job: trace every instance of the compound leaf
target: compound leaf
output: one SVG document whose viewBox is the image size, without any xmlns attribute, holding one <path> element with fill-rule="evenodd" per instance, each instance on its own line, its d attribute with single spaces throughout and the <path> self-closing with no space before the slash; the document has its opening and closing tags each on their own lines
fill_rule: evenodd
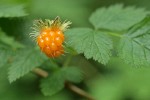
<svg viewBox="0 0 150 100">
<path fill-rule="evenodd" d="M 69 30 L 65 33 L 67 42 L 69 46 L 73 47 L 78 53 L 84 53 L 84 54 L 87 59 L 92 58 L 103 64 L 106 64 L 110 58 L 111 52 L 110 50 L 112 49 L 112 42 L 110 38 L 104 33 L 100 31 L 95 31 L 91 29 L 87 28 L 75 28 L 77 29 L 73 29 Z"/>
<path fill-rule="evenodd" d="M 9 76 L 8 76 L 10 83 L 23 76 L 29 72 L 36 67 L 40 66 L 47 58 L 43 55 L 42 55 L 40 51 L 36 49 L 27 49 L 27 48 L 23 50 L 20 50 L 14 58 L 13 62 L 10 64 L 9 73 L 8 71 Z"/>
<path fill-rule="evenodd" d="M 20 17 L 28 15 L 27 14 L 24 9 L 24 6 L 22 5 L 0 5 L 0 17 L 6 17 L 4 18 L 11 17 Z"/>
<path fill-rule="evenodd" d="M 149 66 L 150 64 L 150 16 L 147 16 L 144 20 L 139 23 L 135 25 L 130 29 L 128 31 L 125 35 L 124 33 L 123 39 L 122 37 L 119 47 L 119 54 L 121 58 L 125 60 L 125 62 L 126 62 L 132 65 L 133 66 L 141 67 L 142 66 Z"/>
<path fill-rule="evenodd" d="M 124 7 L 122 6 L 124 5 L 118 4 L 116 5 L 114 5 L 107 8 L 103 7 L 105 8 L 100 8 L 95 11 L 91 16 L 89 19 L 92 24 L 93 24 L 96 29 L 107 29 L 111 30 L 120 31 L 125 30 L 129 28 L 133 25 L 141 21 L 148 13 L 147 11 L 146 11 L 142 8 L 137 8 L 132 6 Z"/>
<path fill-rule="evenodd" d="M 4 44 L 9 46 L 14 49 L 19 48 L 24 48 L 24 45 L 16 41 L 14 38 L 7 35 L 1 30 L 0 31 L 0 42 L 4 43 Z"/>
<path fill-rule="evenodd" d="M 12 52 L 9 48 L 9 50 L 5 48 L 0 48 L 0 67 L 3 67 L 6 63 L 7 65 L 9 58 L 11 61 Z"/>
</svg>

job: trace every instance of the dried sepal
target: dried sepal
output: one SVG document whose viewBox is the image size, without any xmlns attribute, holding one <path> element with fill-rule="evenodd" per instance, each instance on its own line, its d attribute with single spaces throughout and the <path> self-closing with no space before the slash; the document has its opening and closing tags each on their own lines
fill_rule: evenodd
<svg viewBox="0 0 150 100">
<path fill-rule="evenodd" d="M 31 27 L 33 31 L 29 34 L 31 38 L 32 37 L 33 37 L 34 41 L 37 37 L 41 32 L 41 31 L 47 28 L 54 30 L 59 30 L 63 32 L 68 28 L 71 23 L 72 22 L 65 20 L 63 23 L 61 20 L 59 16 L 58 16 L 53 20 L 45 19 L 44 21 L 40 19 L 39 20 L 35 20 L 33 23 L 33 26 Z"/>
<path fill-rule="evenodd" d="M 69 25 L 73 23 L 71 22 L 66 20 L 61 24 L 60 29 L 64 31 L 69 28 Z"/>
<path fill-rule="evenodd" d="M 65 20 L 63 23 L 61 20 L 59 16 L 58 16 L 53 20 L 52 21 L 51 28 L 54 29 L 58 29 L 62 31 L 64 31 L 68 28 L 71 23 L 72 22 Z"/>
</svg>

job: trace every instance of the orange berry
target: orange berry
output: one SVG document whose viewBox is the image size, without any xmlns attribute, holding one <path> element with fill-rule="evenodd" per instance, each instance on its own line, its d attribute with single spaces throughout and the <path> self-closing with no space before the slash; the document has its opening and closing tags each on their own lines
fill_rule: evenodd
<svg viewBox="0 0 150 100">
<path fill-rule="evenodd" d="M 63 43 L 65 38 L 63 32 L 68 28 L 71 23 L 70 21 L 66 21 L 62 22 L 61 21 L 59 17 L 57 17 L 53 20 L 51 20 L 45 19 L 45 21 L 39 20 L 35 20 L 34 24 L 33 25 L 33 32 L 29 35 L 35 39 L 36 38 L 37 43 L 43 53 L 44 53 L 49 57 L 58 57 L 64 53 Z"/>
<path fill-rule="evenodd" d="M 44 31 L 44 28 L 37 38 L 37 42 L 39 46 L 42 50 L 42 52 L 44 52 L 47 56 L 52 57 L 57 57 L 62 54 L 64 53 L 63 50 L 62 46 L 63 42 L 62 35 L 63 37 L 63 33 L 61 31 L 59 35 L 58 32 L 55 30 L 51 30 L 50 28 L 46 28 Z"/>
<path fill-rule="evenodd" d="M 54 31 L 49 31 L 49 35 L 52 37 L 56 36 L 55 35 Z"/>
<path fill-rule="evenodd" d="M 37 40 L 38 42 L 39 47 L 40 45 L 40 48 L 44 48 L 45 44 L 43 39 L 39 37 Z"/>
<path fill-rule="evenodd" d="M 59 50 L 54 53 L 55 57 L 57 57 L 64 53 L 64 51 L 63 47 L 59 47 Z"/>
<path fill-rule="evenodd" d="M 48 46 L 44 48 L 43 51 L 44 52 L 49 55 L 51 54 L 51 51 L 50 46 L 49 48 Z"/>
<path fill-rule="evenodd" d="M 63 41 L 60 37 L 56 37 L 55 39 L 55 43 L 58 45 L 60 45 L 64 42 Z"/>
<path fill-rule="evenodd" d="M 56 45 L 53 41 L 50 45 L 51 50 L 56 51 L 58 48 L 59 50 L 57 43 Z"/>
<path fill-rule="evenodd" d="M 61 31 L 57 30 L 56 32 L 57 36 L 61 38 L 64 43 L 64 35 Z"/>
</svg>

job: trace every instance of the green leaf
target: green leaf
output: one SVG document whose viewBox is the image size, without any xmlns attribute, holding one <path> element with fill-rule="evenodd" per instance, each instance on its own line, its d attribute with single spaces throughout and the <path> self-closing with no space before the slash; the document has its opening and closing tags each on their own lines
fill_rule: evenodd
<svg viewBox="0 0 150 100">
<path fill-rule="evenodd" d="M 64 76 L 65 80 L 71 81 L 72 82 L 77 83 L 81 82 L 81 81 L 83 78 L 83 74 L 79 68 L 75 67 L 66 67 L 68 68 L 63 68 L 62 71 L 62 75 Z"/>
<path fill-rule="evenodd" d="M 100 29 L 106 29 L 120 31 L 125 30 L 129 28 L 133 25 L 137 23 L 143 19 L 143 18 L 149 13 L 142 8 L 136 8 L 132 6 L 127 7 L 123 7 L 123 5 L 119 4 L 118 5 L 114 5 L 107 8 L 103 7 L 105 8 L 100 8 L 98 9 L 93 13 L 89 19 L 92 24 L 93 24 L 96 29 L 102 28 Z"/>
<path fill-rule="evenodd" d="M 6 64 L 7 64 L 9 59 L 11 59 L 12 53 L 12 51 L 4 48 L 0 48 L 0 67 L 2 67 Z"/>
<path fill-rule="evenodd" d="M 8 60 L 11 60 L 13 55 L 13 51 L 14 53 L 13 49 L 25 47 L 23 45 L 16 41 L 15 41 L 13 37 L 10 37 L 5 34 L 1 29 L 0 31 L 0 67 L 1 67 L 5 66 L 8 62 Z"/>
<path fill-rule="evenodd" d="M 51 96 L 61 91 L 64 87 L 64 80 L 61 75 L 63 75 L 59 72 L 57 72 L 47 78 L 43 79 L 41 82 L 41 89 L 42 93 L 46 96 Z"/>
<path fill-rule="evenodd" d="M 91 29 L 87 28 L 75 28 L 77 29 L 73 29 L 69 30 L 65 33 L 67 42 L 69 46 L 73 47 L 78 53 L 84 53 L 84 54 L 87 59 L 92 58 L 97 61 L 103 63 L 101 64 L 106 64 L 110 58 L 111 53 L 110 51 L 112 48 L 112 42 L 108 36 L 102 32 L 100 31 L 95 31 Z"/>
<path fill-rule="evenodd" d="M 46 56 L 42 55 L 40 51 L 38 50 L 33 49 L 29 49 L 25 48 L 27 49 L 21 50 L 19 51 L 15 57 L 13 62 L 12 62 L 10 66 L 11 66 L 9 69 L 9 73 L 7 74 L 9 74 L 8 78 L 9 78 L 10 83 L 23 76 L 29 72 L 36 67 L 40 66 L 43 62 L 47 59 Z"/>
<path fill-rule="evenodd" d="M 28 15 L 27 14 L 24 10 L 24 6 L 22 5 L 0 5 L 0 17 L 6 17 L 4 18 L 11 17 L 20 17 Z"/>
<path fill-rule="evenodd" d="M 45 96 L 51 96 L 61 91 L 64 87 L 65 81 L 68 81 L 78 83 L 82 80 L 83 76 L 82 78 L 82 74 L 81 72 L 78 68 L 74 67 L 67 67 L 63 68 L 59 70 L 56 70 L 58 71 L 52 73 L 48 78 L 42 79 L 41 83 L 40 87 L 41 85 L 41 90 Z"/>
<path fill-rule="evenodd" d="M 11 47 L 16 49 L 17 48 L 24 48 L 24 45 L 16 41 L 15 40 L 13 37 L 7 36 L 0 28 L 0 41 L 5 44 Z"/>
<path fill-rule="evenodd" d="M 125 60 L 126 63 L 127 61 L 127 63 L 132 65 L 133 66 L 138 66 L 136 67 L 145 66 L 149 66 L 150 64 L 150 16 L 149 16 L 144 19 L 144 20 L 139 23 L 135 25 L 129 30 L 128 31 L 123 37 L 121 40 L 121 42 L 119 46 L 119 54 L 121 58 Z"/>
</svg>

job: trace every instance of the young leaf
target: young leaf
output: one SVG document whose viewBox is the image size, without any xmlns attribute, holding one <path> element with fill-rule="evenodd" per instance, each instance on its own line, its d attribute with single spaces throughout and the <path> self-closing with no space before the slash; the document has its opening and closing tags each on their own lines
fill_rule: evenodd
<svg viewBox="0 0 150 100">
<path fill-rule="evenodd" d="M 121 40 L 121 42 L 119 46 L 119 53 L 120 57 L 124 59 L 125 61 L 126 62 L 132 65 L 133 66 L 138 66 L 136 67 L 145 66 L 149 66 L 150 64 L 150 16 L 149 16 L 144 19 L 144 20 L 139 23 L 135 25 L 125 34 Z"/>
<path fill-rule="evenodd" d="M 81 71 L 76 67 L 66 67 L 64 68 L 63 68 L 59 70 L 58 70 L 50 75 L 48 78 L 42 79 L 41 83 L 40 87 L 41 85 L 41 90 L 45 96 L 51 96 L 59 92 L 64 88 L 65 82 L 65 81 L 76 82 L 74 83 L 79 83 L 82 79 L 83 78 L 82 75 Z"/>
<path fill-rule="evenodd" d="M 129 28 L 133 25 L 142 20 L 148 13 L 147 11 L 146 11 L 142 8 L 136 8 L 132 6 L 126 7 L 124 9 L 123 5 L 119 4 L 118 5 L 114 5 L 107 8 L 100 8 L 95 11 L 91 16 L 89 19 L 92 24 L 93 24 L 96 29 L 100 29 L 99 28 L 112 30 L 121 31 Z"/>
<path fill-rule="evenodd" d="M 10 83 L 23 76 L 29 72 L 36 67 L 40 66 L 47 58 L 43 55 L 41 53 L 39 50 L 31 49 L 24 49 L 26 50 L 22 50 L 18 52 L 17 53 L 17 54 L 14 59 L 14 61 L 10 64 L 11 68 L 10 66 L 9 71 L 8 75 L 9 74 L 8 78 L 9 78 Z"/>
<path fill-rule="evenodd" d="M 11 17 L 20 17 L 28 15 L 27 14 L 24 10 L 24 6 L 22 5 L 0 5 L 0 17 L 6 17 L 4 18 Z"/>
<path fill-rule="evenodd" d="M 5 44 L 11 47 L 16 49 L 17 48 L 25 48 L 23 47 L 25 46 L 20 43 L 16 41 L 15 40 L 13 37 L 7 36 L 0 28 L 0 41 Z"/>
<path fill-rule="evenodd" d="M 65 33 L 67 42 L 69 46 L 73 47 L 78 53 L 84 53 L 84 54 L 87 59 L 92 58 L 97 61 L 103 63 L 101 64 L 105 64 L 107 63 L 109 59 L 111 54 L 110 50 L 112 49 L 112 42 L 108 36 L 107 38 L 107 35 L 102 32 L 98 31 L 95 31 L 91 29 L 87 28 L 75 28 L 77 29 L 73 29 L 69 30 Z"/>
</svg>

